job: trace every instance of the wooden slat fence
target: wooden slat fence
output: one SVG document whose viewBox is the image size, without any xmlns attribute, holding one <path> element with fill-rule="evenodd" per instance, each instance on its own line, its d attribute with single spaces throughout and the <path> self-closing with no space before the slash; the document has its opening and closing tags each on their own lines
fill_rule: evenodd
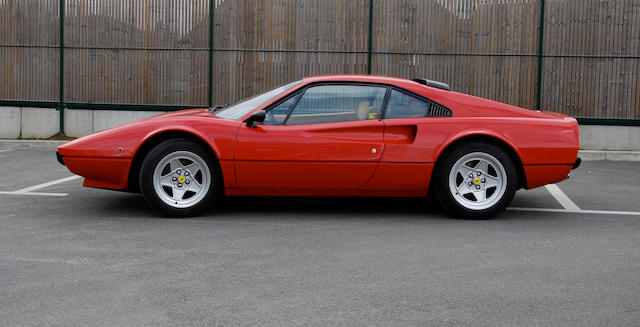
<svg viewBox="0 0 640 327">
<path fill-rule="evenodd" d="M 59 42 L 58 0 L 44 0 L 40 1 L 24 0 L 0 0 L 0 100 L 19 100 L 26 99 L 34 101 L 58 101 L 59 58 L 57 49 Z"/>
<path fill-rule="evenodd" d="M 534 109 L 540 94 L 541 108 L 584 118 L 640 120 L 640 0 L 545 0 L 544 39 L 539 42 L 542 0 L 160 0 L 0 0 L 0 101 L 59 101 L 59 4 L 64 3 L 64 103 L 143 105 L 207 106 L 210 91 L 213 104 L 231 102 L 308 75 L 342 73 L 368 73 L 406 77 L 421 77 L 445 81 L 458 91 Z M 542 90 L 538 93 L 538 70 L 542 62 Z M 369 36 L 372 40 L 371 67 L 368 62 Z M 209 57 L 213 63 L 209 81 Z M 537 55 L 542 43 L 543 58 Z M 373 1 L 373 16 L 369 14 Z M 211 11 L 214 24 L 210 26 Z"/>
</svg>

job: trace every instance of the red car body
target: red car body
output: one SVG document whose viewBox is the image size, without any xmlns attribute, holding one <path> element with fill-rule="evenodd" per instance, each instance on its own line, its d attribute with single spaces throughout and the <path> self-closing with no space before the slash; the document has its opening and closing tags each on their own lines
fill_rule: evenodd
<svg viewBox="0 0 640 327">
<path fill-rule="evenodd" d="M 529 110 L 468 95 L 428 86 L 409 80 L 380 76 L 340 75 L 336 76 L 316 76 L 303 79 L 301 83 L 258 107 L 238 120 L 222 119 L 210 113 L 208 109 L 183 110 L 132 122 L 89 135 L 67 143 L 57 149 L 69 171 L 84 177 L 84 186 L 118 190 L 138 191 L 137 175 L 145 155 L 156 144 L 171 137 L 186 136 L 207 145 L 219 164 L 226 196 L 274 196 L 426 196 L 433 169 L 445 150 L 464 140 L 477 139 L 499 144 L 510 152 L 518 169 L 519 187 L 530 189 L 566 179 L 576 162 L 579 144 L 578 124 L 574 118 L 557 113 Z M 451 110 L 451 117 L 434 117 L 378 119 L 291 126 L 259 125 L 255 128 L 247 128 L 246 118 L 305 86 L 320 82 L 324 83 L 339 82 L 369 83 L 393 86 L 424 97 Z"/>
</svg>

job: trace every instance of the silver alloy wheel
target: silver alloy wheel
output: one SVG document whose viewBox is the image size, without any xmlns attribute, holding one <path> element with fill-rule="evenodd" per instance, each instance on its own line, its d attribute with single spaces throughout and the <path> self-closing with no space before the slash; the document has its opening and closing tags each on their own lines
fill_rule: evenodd
<svg viewBox="0 0 640 327">
<path fill-rule="evenodd" d="M 211 174 L 208 166 L 204 160 L 199 156 L 191 152 L 185 151 L 178 151 L 169 154 L 162 159 L 155 167 L 153 175 L 153 187 L 158 197 L 164 202 L 170 206 L 176 208 L 187 208 L 198 204 L 207 194 L 211 185 Z"/>
<path fill-rule="evenodd" d="M 503 196 L 505 192 L 507 184 L 507 175 L 503 166 L 496 158 L 489 154 L 482 152 L 474 152 L 466 155 L 457 160 L 450 171 L 449 176 L 449 189 L 455 200 L 464 207 L 471 210 L 482 210 L 490 208 L 499 202 Z"/>
</svg>

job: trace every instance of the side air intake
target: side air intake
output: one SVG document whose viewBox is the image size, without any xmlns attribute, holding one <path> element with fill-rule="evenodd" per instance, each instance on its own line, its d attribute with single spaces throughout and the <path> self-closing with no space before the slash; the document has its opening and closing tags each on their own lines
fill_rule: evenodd
<svg viewBox="0 0 640 327">
<path fill-rule="evenodd" d="M 451 117 L 453 113 L 449 109 L 437 104 L 431 102 L 428 114 L 429 117 Z"/>
<path fill-rule="evenodd" d="M 449 85 L 445 83 L 442 82 L 425 79 L 412 79 L 412 81 L 428 86 L 432 87 L 449 91 L 451 91 L 451 89 Z"/>
</svg>

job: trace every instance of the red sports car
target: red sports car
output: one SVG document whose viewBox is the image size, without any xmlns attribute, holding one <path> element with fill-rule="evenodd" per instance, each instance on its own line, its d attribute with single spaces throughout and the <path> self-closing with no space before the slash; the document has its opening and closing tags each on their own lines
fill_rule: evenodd
<svg viewBox="0 0 640 327">
<path fill-rule="evenodd" d="M 579 132 L 576 119 L 561 114 L 529 110 L 451 91 L 446 84 L 422 79 L 410 80 L 380 76 L 338 75 L 308 77 L 225 107 L 183 110 L 125 124 L 71 141 L 58 148 L 58 158 L 71 172 L 85 177 L 84 186 L 143 193 L 148 204 L 162 215 L 180 217 L 195 215 L 210 207 L 222 196 L 338 196 L 425 197 L 430 188 L 445 208 L 454 215 L 470 218 L 486 218 L 496 215 L 510 203 L 517 188 L 530 189 L 564 180 L 578 165 Z"/>
</svg>

